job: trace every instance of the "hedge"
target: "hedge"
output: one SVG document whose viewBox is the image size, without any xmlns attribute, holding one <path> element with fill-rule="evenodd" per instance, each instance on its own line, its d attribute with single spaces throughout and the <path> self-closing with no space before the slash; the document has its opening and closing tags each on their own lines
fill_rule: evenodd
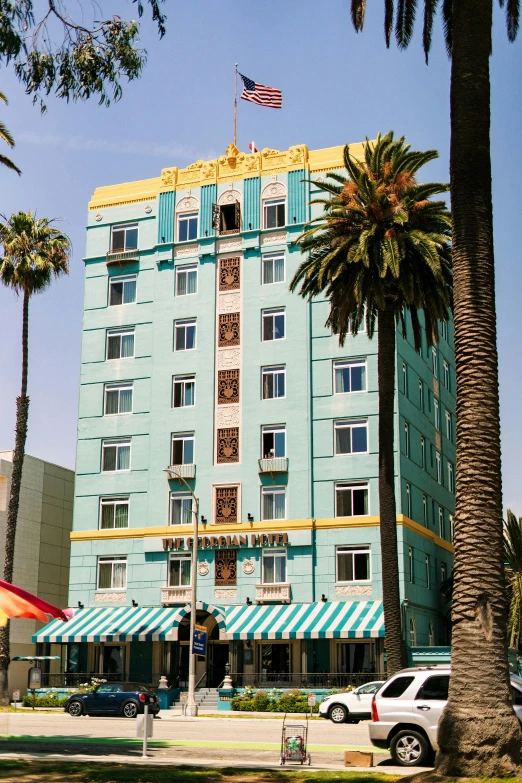
<svg viewBox="0 0 522 783">
<path fill-rule="evenodd" d="M 300 690 L 289 690 L 282 693 L 275 691 L 268 693 L 262 689 L 255 692 L 252 688 L 247 688 L 244 693 L 234 696 L 231 702 L 231 707 L 233 711 L 257 712 L 276 712 L 299 713 L 318 712 L 318 704 L 311 708 L 308 704 L 308 693 Z"/>
<path fill-rule="evenodd" d="M 68 697 L 63 698 L 59 698 L 51 696 L 46 697 L 35 697 L 34 702 L 34 707 L 44 707 L 48 708 L 57 707 L 64 707 Z M 33 699 L 31 695 L 27 695 L 23 697 L 23 707 L 33 707 Z"/>
</svg>

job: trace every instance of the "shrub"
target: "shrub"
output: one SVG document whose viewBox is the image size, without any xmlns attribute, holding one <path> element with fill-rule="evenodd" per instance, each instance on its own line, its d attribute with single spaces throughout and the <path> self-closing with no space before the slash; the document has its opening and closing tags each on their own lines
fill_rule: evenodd
<svg viewBox="0 0 522 783">
<path fill-rule="evenodd" d="M 260 689 L 255 693 L 254 700 L 254 711 L 267 711 L 270 699 L 269 695 L 265 690 Z"/>
<path fill-rule="evenodd" d="M 44 707 L 48 708 L 53 707 L 59 707 L 63 708 L 68 698 L 59 698 L 52 696 L 38 697 L 34 698 L 34 707 Z M 23 699 L 23 706 L 28 707 L 33 707 L 33 699 L 31 695 L 26 695 Z"/>
</svg>

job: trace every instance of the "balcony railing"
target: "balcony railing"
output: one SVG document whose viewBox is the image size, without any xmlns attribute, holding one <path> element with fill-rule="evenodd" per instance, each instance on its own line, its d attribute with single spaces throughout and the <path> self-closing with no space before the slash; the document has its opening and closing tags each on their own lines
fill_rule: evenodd
<svg viewBox="0 0 522 783">
<path fill-rule="evenodd" d="M 277 601 L 290 602 L 290 583 L 280 583 L 278 584 L 260 584 L 256 585 L 256 601 L 260 602 L 269 601 Z"/>
<path fill-rule="evenodd" d="M 299 688 L 333 688 L 346 688 L 350 686 L 357 687 L 366 683 L 376 681 L 385 681 L 388 676 L 384 673 L 375 672 L 371 673 L 330 673 L 326 672 L 318 673 L 292 673 L 270 672 L 244 674 L 246 673 L 231 673 L 233 686 L 239 688 L 248 686 L 264 688 L 268 687 L 281 688 L 285 689 L 290 687 Z"/>
<path fill-rule="evenodd" d="M 106 253 L 106 261 L 107 265 L 111 264 L 116 263 L 122 264 L 139 260 L 139 253 L 137 249 L 132 249 L 130 250 L 111 250 Z"/>
<path fill-rule="evenodd" d="M 191 479 L 195 478 L 196 472 L 196 464 L 184 464 L 182 465 L 170 465 L 168 469 L 169 479 L 174 479 L 178 478 Z"/>
<path fill-rule="evenodd" d="M 191 586 L 183 586 L 181 587 L 161 587 L 161 604 L 185 604 L 191 600 Z"/>
<path fill-rule="evenodd" d="M 288 472 L 288 457 L 276 457 L 274 458 L 263 458 L 258 460 L 258 471 L 260 474 L 267 473 L 284 473 Z"/>
<path fill-rule="evenodd" d="M 162 673 L 154 673 L 151 675 L 141 675 L 137 674 L 130 679 L 128 675 L 117 673 L 70 672 L 62 673 L 48 673 L 44 672 L 42 675 L 42 687 L 47 688 L 78 688 L 83 685 L 89 685 L 96 681 L 103 680 L 107 682 L 131 682 L 140 684 L 151 687 L 157 687 Z"/>
</svg>

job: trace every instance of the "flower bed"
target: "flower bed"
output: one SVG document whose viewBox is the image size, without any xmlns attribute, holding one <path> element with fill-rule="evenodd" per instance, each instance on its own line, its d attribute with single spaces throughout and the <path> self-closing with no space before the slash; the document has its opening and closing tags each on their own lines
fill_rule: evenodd
<svg viewBox="0 0 522 783">
<path fill-rule="evenodd" d="M 269 692 L 261 689 L 254 691 L 252 687 L 247 687 L 243 693 L 236 695 L 232 700 L 231 705 L 232 711 L 261 712 L 273 712 L 306 713 L 312 711 L 318 713 L 318 704 L 311 708 L 308 704 L 308 691 L 294 690 L 281 691 L 273 690 Z"/>
</svg>

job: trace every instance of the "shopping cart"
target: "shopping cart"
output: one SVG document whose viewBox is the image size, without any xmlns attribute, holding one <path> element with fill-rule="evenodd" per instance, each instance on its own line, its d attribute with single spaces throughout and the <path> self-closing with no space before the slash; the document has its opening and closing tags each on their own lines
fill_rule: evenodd
<svg viewBox="0 0 522 783">
<path fill-rule="evenodd" d="M 280 759 L 280 765 L 284 765 L 287 762 L 291 762 L 303 764 L 306 762 L 309 766 L 311 763 L 311 757 L 307 750 L 308 722 L 308 716 L 306 716 L 306 724 L 286 724 L 286 713 L 283 719 Z"/>
</svg>

